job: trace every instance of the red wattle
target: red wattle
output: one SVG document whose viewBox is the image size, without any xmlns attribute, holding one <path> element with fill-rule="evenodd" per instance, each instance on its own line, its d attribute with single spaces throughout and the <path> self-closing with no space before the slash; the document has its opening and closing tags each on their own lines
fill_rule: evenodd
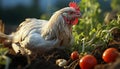
<svg viewBox="0 0 120 69">
<path fill-rule="evenodd" d="M 74 18 L 76 19 L 71 23 L 74 25 L 76 25 L 78 22 L 78 18 Z"/>
</svg>

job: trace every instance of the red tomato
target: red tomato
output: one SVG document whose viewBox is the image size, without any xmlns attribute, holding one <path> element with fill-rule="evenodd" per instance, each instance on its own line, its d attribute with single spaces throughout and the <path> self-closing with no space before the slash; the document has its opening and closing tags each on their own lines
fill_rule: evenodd
<svg viewBox="0 0 120 69">
<path fill-rule="evenodd" d="M 118 50 L 114 48 L 109 48 L 105 50 L 102 56 L 103 60 L 108 63 L 113 62 L 115 61 L 119 54 L 118 55 Z"/>
<path fill-rule="evenodd" d="M 91 55 L 86 55 L 82 57 L 79 62 L 79 65 L 81 69 L 93 69 L 96 64 L 97 66 L 97 61 L 95 57 Z"/>
<path fill-rule="evenodd" d="M 79 54 L 78 51 L 73 51 L 71 54 L 71 59 L 74 60 L 78 59 L 79 58 Z"/>
</svg>

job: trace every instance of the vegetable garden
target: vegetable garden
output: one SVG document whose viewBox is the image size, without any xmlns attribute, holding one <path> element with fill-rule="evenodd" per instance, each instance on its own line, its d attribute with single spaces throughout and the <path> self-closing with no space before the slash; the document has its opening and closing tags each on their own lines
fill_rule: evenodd
<svg viewBox="0 0 120 69">
<path fill-rule="evenodd" d="M 14 54 L 14 53 L 10 47 L 9 48 L 6 46 L 11 44 L 2 43 L 1 41 L 0 50 L 0 69 L 24 69 L 22 68 L 29 69 L 119 69 L 120 61 L 120 10 L 118 9 L 120 6 L 120 4 L 119 6 L 113 1 L 111 5 L 113 10 L 107 13 L 105 12 L 100 8 L 101 6 L 97 0 L 91 0 L 93 1 L 87 0 L 81 0 L 79 4 L 81 12 L 82 12 L 82 17 L 79 21 L 78 25 L 77 25 L 72 28 L 73 30 L 74 40 L 74 44 L 71 46 L 64 49 L 54 48 L 49 51 L 44 53 L 45 54 L 26 56 L 28 55 L 24 56 L 19 54 Z M 111 48 L 113 49 L 107 52 L 105 51 Z M 61 61 L 57 61 L 58 59 L 62 59 Z M 120 3 L 120 1 L 119 0 L 115 0 L 119 2 L 117 3 Z M 88 63 L 91 62 L 93 63 Z M 119 10 L 116 10 L 117 9 Z M 108 54 L 110 55 L 107 55 Z"/>
</svg>

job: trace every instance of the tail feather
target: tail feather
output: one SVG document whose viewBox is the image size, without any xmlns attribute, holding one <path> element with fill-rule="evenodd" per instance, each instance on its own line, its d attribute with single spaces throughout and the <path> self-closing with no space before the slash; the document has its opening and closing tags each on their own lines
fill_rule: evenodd
<svg viewBox="0 0 120 69">
<path fill-rule="evenodd" d="M 0 39 L 9 39 L 9 36 L 1 32 L 0 33 Z"/>
</svg>

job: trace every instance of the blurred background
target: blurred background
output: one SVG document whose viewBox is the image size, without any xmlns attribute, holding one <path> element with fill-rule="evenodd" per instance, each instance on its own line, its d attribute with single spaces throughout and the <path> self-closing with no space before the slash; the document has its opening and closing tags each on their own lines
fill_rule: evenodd
<svg viewBox="0 0 120 69">
<path fill-rule="evenodd" d="M 0 0 L 0 19 L 2 19 L 4 23 L 5 22 L 7 24 L 17 24 L 21 22 L 26 18 L 36 18 L 49 19 L 49 18 L 53 13 L 54 12 L 57 10 L 66 6 L 68 6 L 68 3 L 72 0 L 64 0 L 66 1 L 60 0 Z"/>
<path fill-rule="evenodd" d="M 32 18 L 45 19 L 49 19 L 52 14 L 59 9 L 63 8 L 64 7 L 68 6 L 68 5 L 70 1 L 74 1 L 78 3 L 80 3 L 80 0 L 0 0 L 0 20 L 2 20 L 3 24 L 4 22 L 7 27 L 5 28 L 10 28 L 8 27 L 12 25 L 13 27 L 14 25 L 13 29 L 11 27 L 12 31 L 17 24 L 18 26 L 23 20 L 24 22 L 25 18 Z M 98 0 L 99 4 L 100 2 L 100 7 L 102 12 L 101 13 L 109 12 L 112 11 L 112 10 L 117 8 L 118 10 L 117 5 L 120 4 L 120 0 Z M 102 18 L 104 15 L 105 14 L 102 14 Z"/>
</svg>

